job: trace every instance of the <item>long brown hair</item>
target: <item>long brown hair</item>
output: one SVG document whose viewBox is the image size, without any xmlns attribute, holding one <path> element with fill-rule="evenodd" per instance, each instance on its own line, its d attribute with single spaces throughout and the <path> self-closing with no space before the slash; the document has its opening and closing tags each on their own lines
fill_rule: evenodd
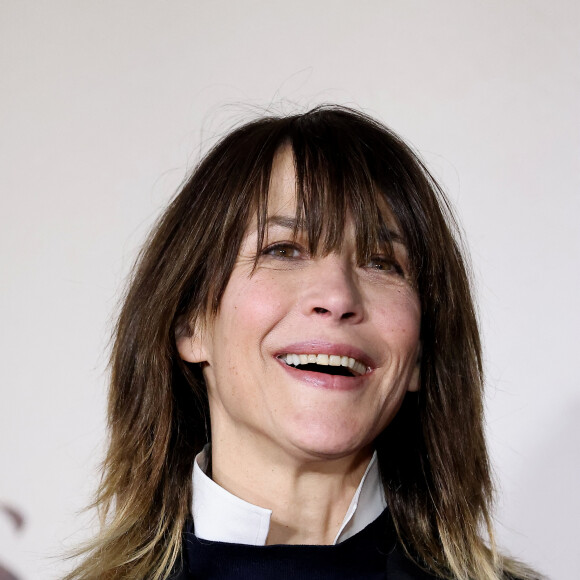
<svg viewBox="0 0 580 580">
<path fill-rule="evenodd" d="M 66 579 L 121 578 L 167 578 L 180 556 L 182 530 L 191 508 L 193 459 L 211 437 L 206 387 L 199 367 L 182 362 L 176 347 L 176 334 L 192 331 L 191 322 L 217 312 L 248 223 L 256 213 L 262 244 L 273 158 L 282 146 L 290 145 L 295 160 L 298 222 L 304 222 L 311 252 L 327 252 L 340 245 L 347 213 L 354 218 L 358 256 L 369 256 L 386 226 L 380 208 L 386 202 L 405 239 L 421 303 L 421 389 L 417 395 L 408 395 L 397 416 L 376 441 L 387 500 L 400 539 L 409 556 L 434 573 L 463 580 L 500 579 L 508 570 L 516 577 L 529 577 L 524 568 L 498 555 L 493 540 L 490 511 L 493 491 L 483 429 L 481 345 L 469 280 L 453 216 L 445 196 L 417 156 L 391 130 L 360 112 L 334 106 L 322 106 L 300 115 L 261 118 L 232 131 L 206 155 L 160 219 L 140 255 L 117 323 L 111 362 L 111 382 L 108 407 L 109 447 L 103 467 L 103 478 L 94 504 L 102 513 L 102 533 L 82 551 L 87 557 Z"/>
</svg>

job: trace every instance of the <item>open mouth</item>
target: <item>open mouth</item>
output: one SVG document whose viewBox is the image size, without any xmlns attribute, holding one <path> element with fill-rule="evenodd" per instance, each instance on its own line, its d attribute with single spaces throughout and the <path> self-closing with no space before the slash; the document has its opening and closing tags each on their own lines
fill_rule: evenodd
<svg viewBox="0 0 580 580">
<path fill-rule="evenodd" d="M 300 354 L 288 353 L 277 356 L 278 358 L 290 366 L 298 368 L 301 370 L 337 376 L 356 377 L 363 375 L 369 372 L 369 368 L 361 362 L 351 357 L 335 355 L 321 354 Z"/>
</svg>

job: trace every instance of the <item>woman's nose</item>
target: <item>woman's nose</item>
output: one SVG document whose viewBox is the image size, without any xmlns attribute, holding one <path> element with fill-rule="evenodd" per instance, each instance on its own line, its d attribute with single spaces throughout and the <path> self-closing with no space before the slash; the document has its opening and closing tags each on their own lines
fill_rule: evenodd
<svg viewBox="0 0 580 580">
<path fill-rule="evenodd" d="M 317 260 L 317 264 L 312 270 L 305 294 L 303 304 L 304 314 L 337 321 L 359 322 L 364 317 L 364 310 L 362 296 L 356 280 L 356 275 L 351 265 L 346 263 L 338 256 L 331 255 Z"/>
</svg>

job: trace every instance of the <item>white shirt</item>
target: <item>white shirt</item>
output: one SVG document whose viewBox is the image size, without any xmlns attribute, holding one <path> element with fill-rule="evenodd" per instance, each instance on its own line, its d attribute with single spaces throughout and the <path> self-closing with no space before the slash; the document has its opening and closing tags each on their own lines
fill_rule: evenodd
<svg viewBox="0 0 580 580">
<path fill-rule="evenodd" d="M 258 546 L 264 546 L 268 535 L 272 510 L 260 507 L 245 501 L 225 490 L 206 475 L 208 447 L 207 445 L 202 452 L 196 456 L 193 472 L 193 493 L 192 510 L 196 535 L 199 539 Z M 350 504 L 333 544 L 339 543 L 358 533 L 378 517 L 387 506 L 379 470 L 376 451 L 370 461 Z"/>
</svg>

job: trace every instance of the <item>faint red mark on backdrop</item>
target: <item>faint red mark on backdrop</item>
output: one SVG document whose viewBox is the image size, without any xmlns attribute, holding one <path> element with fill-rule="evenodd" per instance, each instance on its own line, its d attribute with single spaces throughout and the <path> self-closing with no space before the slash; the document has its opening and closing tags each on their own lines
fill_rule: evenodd
<svg viewBox="0 0 580 580">
<path fill-rule="evenodd" d="M 15 509 L 5 504 L 0 503 L 0 512 L 6 515 L 13 525 L 15 532 L 20 532 L 23 528 L 25 523 L 22 514 Z M 0 561 L 0 580 L 20 580 L 17 576 L 4 567 Z"/>
</svg>

